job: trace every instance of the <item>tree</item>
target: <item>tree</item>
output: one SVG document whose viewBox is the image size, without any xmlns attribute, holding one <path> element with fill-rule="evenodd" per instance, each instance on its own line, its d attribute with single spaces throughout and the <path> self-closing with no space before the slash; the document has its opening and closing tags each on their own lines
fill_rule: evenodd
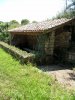
<svg viewBox="0 0 75 100">
<path fill-rule="evenodd" d="M 55 17 L 57 18 L 75 18 L 75 0 L 70 0 L 66 0 L 66 8 L 60 13 Z M 68 5 L 67 6 L 67 2 L 70 1 L 72 3 Z"/>
<path fill-rule="evenodd" d="M 8 30 L 12 28 L 18 27 L 20 24 L 15 20 L 13 20 L 9 22 L 4 22 L 0 21 L 0 41 L 9 42 L 9 35 Z"/>
<path fill-rule="evenodd" d="M 0 24 L 4 22 L 0 21 Z"/>
<path fill-rule="evenodd" d="M 68 13 L 70 18 L 74 18 L 75 16 L 75 0 L 70 0 L 71 2 L 72 3 L 68 5 L 66 9 L 67 14 Z"/>
<path fill-rule="evenodd" d="M 8 28 L 9 26 L 7 22 L 3 23 L 5 22 L 0 22 L 0 40 L 6 42 L 10 41 L 9 40 Z"/>
<path fill-rule="evenodd" d="M 20 26 L 19 22 L 15 20 L 11 20 L 9 23 L 9 29 L 15 28 Z"/>
<path fill-rule="evenodd" d="M 27 19 L 22 19 L 21 24 L 21 25 L 25 25 L 29 23 L 30 21 Z"/>
<path fill-rule="evenodd" d="M 73 6 L 74 6 L 74 10 L 75 8 L 75 0 L 71 0 L 72 3 L 68 5 L 66 9 L 68 9 Z"/>
<path fill-rule="evenodd" d="M 67 9 L 67 4 L 68 0 L 66 0 L 66 7 Z"/>
<path fill-rule="evenodd" d="M 37 21 L 32 21 L 32 23 L 37 23 Z"/>
</svg>

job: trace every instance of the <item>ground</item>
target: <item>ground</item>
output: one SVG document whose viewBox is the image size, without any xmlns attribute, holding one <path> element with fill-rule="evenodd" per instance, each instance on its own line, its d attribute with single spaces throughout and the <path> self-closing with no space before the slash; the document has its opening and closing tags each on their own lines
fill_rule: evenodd
<svg viewBox="0 0 75 100">
<path fill-rule="evenodd" d="M 9 54 L 4 51 L 4 50 L 0 48 L 0 100 L 75 100 L 75 91 L 70 91 L 63 87 L 53 78 L 49 75 L 46 74 L 48 73 L 45 73 L 32 64 L 22 65 L 15 59 Z"/>
<path fill-rule="evenodd" d="M 66 86 L 66 88 L 71 89 L 75 89 L 75 72 L 71 66 L 68 67 L 68 65 L 62 65 L 64 66 L 60 65 L 53 65 L 49 66 L 42 66 L 40 67 L 41 69 L 42 70 L 46 73 L 53 76 L 56 80 L 64 86 Z"/>
</svg>

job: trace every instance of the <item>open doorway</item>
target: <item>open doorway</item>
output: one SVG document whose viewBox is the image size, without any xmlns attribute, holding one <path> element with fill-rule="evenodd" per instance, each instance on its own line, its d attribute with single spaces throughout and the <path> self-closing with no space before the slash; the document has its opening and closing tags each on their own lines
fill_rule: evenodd
<svg viewBox="0 0 75 100">
<path fill-rule="evenodd" d="M 36 48 L 36 37 L 32 35 L 25 35 L 18 34 L 14 35 L 14 36 L 12 40 L 12 45 L 14 45 L 19 48 L 28 52 L 32 51 L 36 49 L 35 46 Z"/>
</svg>

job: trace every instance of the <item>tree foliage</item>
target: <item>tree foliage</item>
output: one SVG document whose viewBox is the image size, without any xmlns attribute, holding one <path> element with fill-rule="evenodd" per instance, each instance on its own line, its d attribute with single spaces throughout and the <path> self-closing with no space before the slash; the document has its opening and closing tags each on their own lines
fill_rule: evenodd
<svg viewBox="0 0 75 100">
<path fill-rule="evenodd" d="M 32 21 L 32 23 L 37 23 L 37 21 Z"/>
<path fill-rule="evenodd" d="M 11 20 L 10 22 L 4 22 L 0 21 L 0 41 L 9 42 L 9 34 L 8 30 L 21 26 L 22 25 L 25 25 L 29 23 L 29 20 L 28 19 L 24 19 L 21 21 L 21 25 L 20 26 L 19 22 L 15 20 Z"/>
<path fill-rule="evenodd" d="M 25 25 L 29 23 L 30 21 L 27 19 L 22 19 L 21 24 L 21 25 Z"/>
<path fill-rule="evenodd" d="M 9 29 L 15 28 L 20 26 L 19 22 L 15 20 L 11 20 L 9 23 Z"/>
<path fill-rule="evenodd" d="M 0 40 L 3 41 L 8 42 L 9 38 L 8 30 L 9 24 L 8 23 L 0 22 Z"/>
<path fill-rule="evenodd" d="M 66 9 L 70 9 L 69 8 L 73 10 L 74 8 L 75 10 L 75 0 L 69 0 L 71 1 L 71 5 L 70 3 L 66 8 Z"/>
<path fill-rule="evenodd" d="M 9 22 L 4 22 L 0 21 L 0 41 L 9 42 L 9 34 L 8 30 L 14 28 L 15 28 L 21 25 L 15 20 L 13 20 Z"/>
<path fill-rule="evenodd" d="M 66 9 L 65 9 L 55 17 L 58 19 L 63 18 L 75 18 L 75 0 L 66 0 L 66 2 L 70 1 L 72 3 L 68 5 L 67 5 Z"/>
</svg>

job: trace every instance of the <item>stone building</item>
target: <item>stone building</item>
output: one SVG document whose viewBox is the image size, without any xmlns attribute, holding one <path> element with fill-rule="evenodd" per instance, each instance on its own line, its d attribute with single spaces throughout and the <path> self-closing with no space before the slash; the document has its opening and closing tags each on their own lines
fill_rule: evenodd
<svg viewBox="0 0 75 100">
<path fill-rule="evenodd" d="M 75 43 L 75 19 L 70 19 L 62 18 L 64 19 L 59 19 L 49 20 L 41 22 L 35 23 L 31 23 L 24 26 L 19 27 L 11 30 L 9 30 L 10 34 L 10 43 L 13 45 L 29 52 L 31 51 L 35 51 L 40 53 L 42 55 L 41 57 L 42 61 L 48 62 L 52 62 L 54 60 L 52 59 L 60 61 L 64 60 L 66 61 L 69 57 L 69 51 L 70 51 L 72 47 L 73 46 L 71 45 Z"/>
</svg>

